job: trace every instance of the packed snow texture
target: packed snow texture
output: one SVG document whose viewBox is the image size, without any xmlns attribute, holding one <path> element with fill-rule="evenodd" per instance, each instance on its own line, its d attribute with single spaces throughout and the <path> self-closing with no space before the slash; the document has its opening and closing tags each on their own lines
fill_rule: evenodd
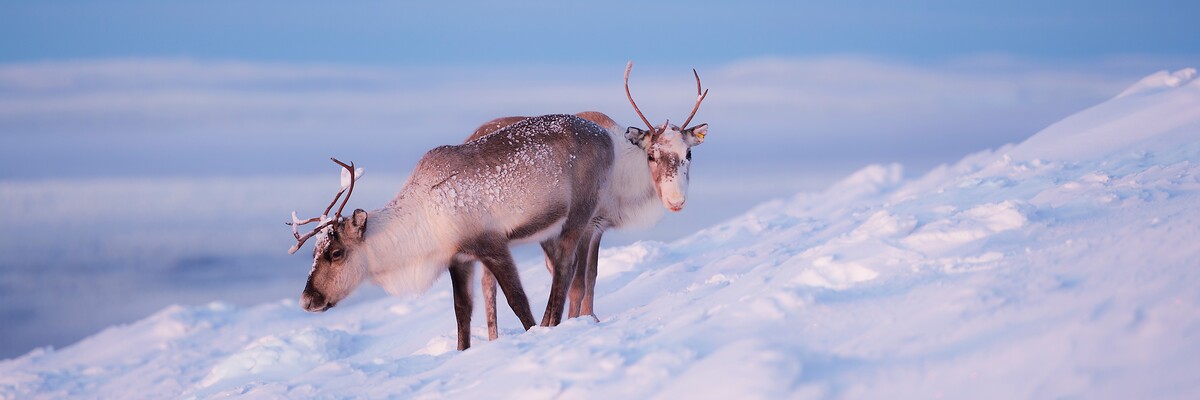
<svg viewBox="0 0 1200 400">
<path fill-rule="evenodd" d="M 112 327 L 64 349 L 42 349 L 0 363 L 0 398 L 140 398 L 240 396 L 255 398 L 361 397 L 470 398 L 1019 398 L 1194 398 L 1200 391 L 1200 245 L 1200 83 L 1192 70 L 1152 75 L 1115 98 L 1063 120 L 1018 145 L 975 154 L 913 180 L 903 180 L 900 165 L 869 166 L 827 190 L 763 204 L 741 216 L 672 243 L 646 242 L 602 250 L 596 300 L 599 324 L 585 318 L 524 332 L 510 314 L 501 312 L 502 338 L 488 343 L 480 311 L 473 326 L 473 349 L 457 353 L 449 280 L 418 298 L 380 298 L 341 306 L 323 314 L 305 314 L 292 299 L 242 309 L 220 303 L 196 307 L 172 306 L 134 324 Z M 522 277 L 535 309 L 543 306 L 550 279 L 538 258 L 522 263 Z"/>
</svg>

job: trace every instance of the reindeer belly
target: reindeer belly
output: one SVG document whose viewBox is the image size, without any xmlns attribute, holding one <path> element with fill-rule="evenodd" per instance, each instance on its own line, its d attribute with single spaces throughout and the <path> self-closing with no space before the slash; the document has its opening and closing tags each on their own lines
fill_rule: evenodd
<svg viewBox="0 0 1200 400">
<path fill-rule="evenodd" d="M 554 206 L 534 215 L 530 218 L 515 219 L 507 225 L 507 237 L 515 244 L 519 244 L 540 242 L 558 235 L 561 231 L 567 215 L 567 210 L 565 206 Z"/>
</svg>

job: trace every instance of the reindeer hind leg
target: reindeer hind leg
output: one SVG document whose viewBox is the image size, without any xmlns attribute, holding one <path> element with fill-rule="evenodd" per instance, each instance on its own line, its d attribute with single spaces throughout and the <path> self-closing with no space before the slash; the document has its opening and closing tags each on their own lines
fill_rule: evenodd
<svg viewBox="0 0 1200 400">
<path fill-rule="evenodd" d="M 565 301 L 577 268 L 576 261 L 580 259 L 579 242 L 588 228 L 586 224 L 595 208 L 595 202 L 572 208 L 564 225 L 563 231 L 557 239 L 550 240 L 557 243 L 559 251 L 559 256 L 555 263 L 550 294 L 542 321 L 542 326 L 556 326 L 561 322 Z"/>
<path fill-rule="evenodd" d="M 531 312 L 527 297 L 524 291 L 514 262 L 507 246 L 507 239 L 501 235 L 492 235 L 478 238 L 463 250 L 481 261 L 494 277 L 510 306 L 527 331 L 536 323 Z"/>
<path fill-rule="evenodd" d="M 483 267 L 481 273 L 482 273 L 481 282 L 483 296 L 485 303 L 485 312 L 488 329 L 489 341 L 498 339 L 498 328 L 496 308 L 496 293 L 497 283 L 495 277 L 487 267 Z"/>
<path fill-rule="evenodd" d="M 591 242 L 592 233 L 588 233 L 579 239 L 575 249 L 576 253 L 575 260 L 575 271 L 568 293 L 568 318 L 575 318 L 580 316 L 581 308 L 583 302 L 586 294 L 586 274 L 588 250 L 587 245 Z"/>
<path fill-rule="evenodd" d="M 596 322 L 600 322 L 594 311 L 594 298 L 595 286 L 598 273 L 598 253 L 601 240 L 604 230 L 597 230 L 591 237 L 588 244 L 588 254 L 585 263 L 581 263 L 583 272 L 586 275 L 584 280 L 585 282 L 584 293 L 580 309 L 581 315 L 590 315 Z"/>
<path fill-rule="evenodd" d="M 471 277 L 473 270 L 471 262 L 454 260 L 449 267 L 449 272 L 451 276 L 454 307 L 457 325 L 458 345 L 458 350 L 462 351 L 470 347 L 470 324 L 473 306 L 471 291 Z"/>
</svg>

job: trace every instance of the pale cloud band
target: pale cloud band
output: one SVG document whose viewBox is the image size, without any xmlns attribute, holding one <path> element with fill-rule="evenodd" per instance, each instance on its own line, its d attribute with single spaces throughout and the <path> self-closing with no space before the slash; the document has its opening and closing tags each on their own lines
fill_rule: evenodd
<svg viewBox="0 0 1200 400">
<path fill-rule="evenodd" d="M 500 115 L 602 110 L 629 124 L 636 120 L 621 91 L 620 62 L 609 68 L 586 66 L 404 68 L 151 59 L 8 64 L 0 66 L 0 133 L 16 145 L 57 140 L 59 151 L 72 144 L 56 138 L 102 137 L 119 152 L 138 153 L 138 138 L 170 147 L 169 139 L 193 144 L 236 139 L 242 146 L 279 149 L 294 153 L 327 153 L 329 138 L 370 143 L 377 148 L 426 148 L 456 141 L 481 122 Z M 800 155 L 853 159 L 869 156 L 869 161 L 913 161 L 910 152 L 947 162 L 965 152 L 1019 140 L 1056 119 L 1111 96 L 1140 77 L 1160 69 L 1178 68 L 1169 60 L 1119 61 L 1057 65 L 997 57 L 974 57 L 919 65 L 853 56 L 809 58 L 760 58 L 713 66 L 698 66 L 706 86 L 714 90 L 697 116 L 714 124 L 714 138 L 731 148 L 774 142 L 773 148 L 796 148 Z M 631 84 L 645 111 L 654 119 L 682 118 L 694 97 L 690 66 L 638 65 Z M 178 168 L 174 173 L 206 172 L 201 165 Z M 948 144 L 943 154 L 930 149 L 929 142 Z M 902 146 L 906 140 L 925 141 L 917 148 Z M 88 165 L 88 171 L 105 171 L 105 165 Z M 40 150 L 26 146 L 14 157 Z M 81 174 L 64 166 L 63 175 Z"/>
</svg>

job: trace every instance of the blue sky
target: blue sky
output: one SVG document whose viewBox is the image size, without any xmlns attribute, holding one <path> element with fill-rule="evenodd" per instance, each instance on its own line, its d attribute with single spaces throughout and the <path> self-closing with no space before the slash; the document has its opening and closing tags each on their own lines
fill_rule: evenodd
<svg viewBox="0 0 1200 400">
<path fill-rule="evenodd" d="M 965 54 L 996 53 L 1051 60 L 1065 60 L 1125 55 L 1196 56 L 1200 51 L 1200 27 L 1192 18 L 1200 12 L 1200 3 L 1189 1 L 1007 1 L 1003 2 L 895 1 L 804 2 L 784 1 L 630 1 L 584 2 L 577 1 L 353 2 L 305 1 L 75 1 L 71 0 L 5 1 L 0 6 L 0 61 L 146 57 L 178 57 L 289 62 L 329 62 L 359 64 L 451 65 L 465 63 L 522 64 L 611 62 L 632 59 L 654 62 L 717 63 L 752 57 L 861 54 L 913 60 L 952 57 Z"/>
</svg>

